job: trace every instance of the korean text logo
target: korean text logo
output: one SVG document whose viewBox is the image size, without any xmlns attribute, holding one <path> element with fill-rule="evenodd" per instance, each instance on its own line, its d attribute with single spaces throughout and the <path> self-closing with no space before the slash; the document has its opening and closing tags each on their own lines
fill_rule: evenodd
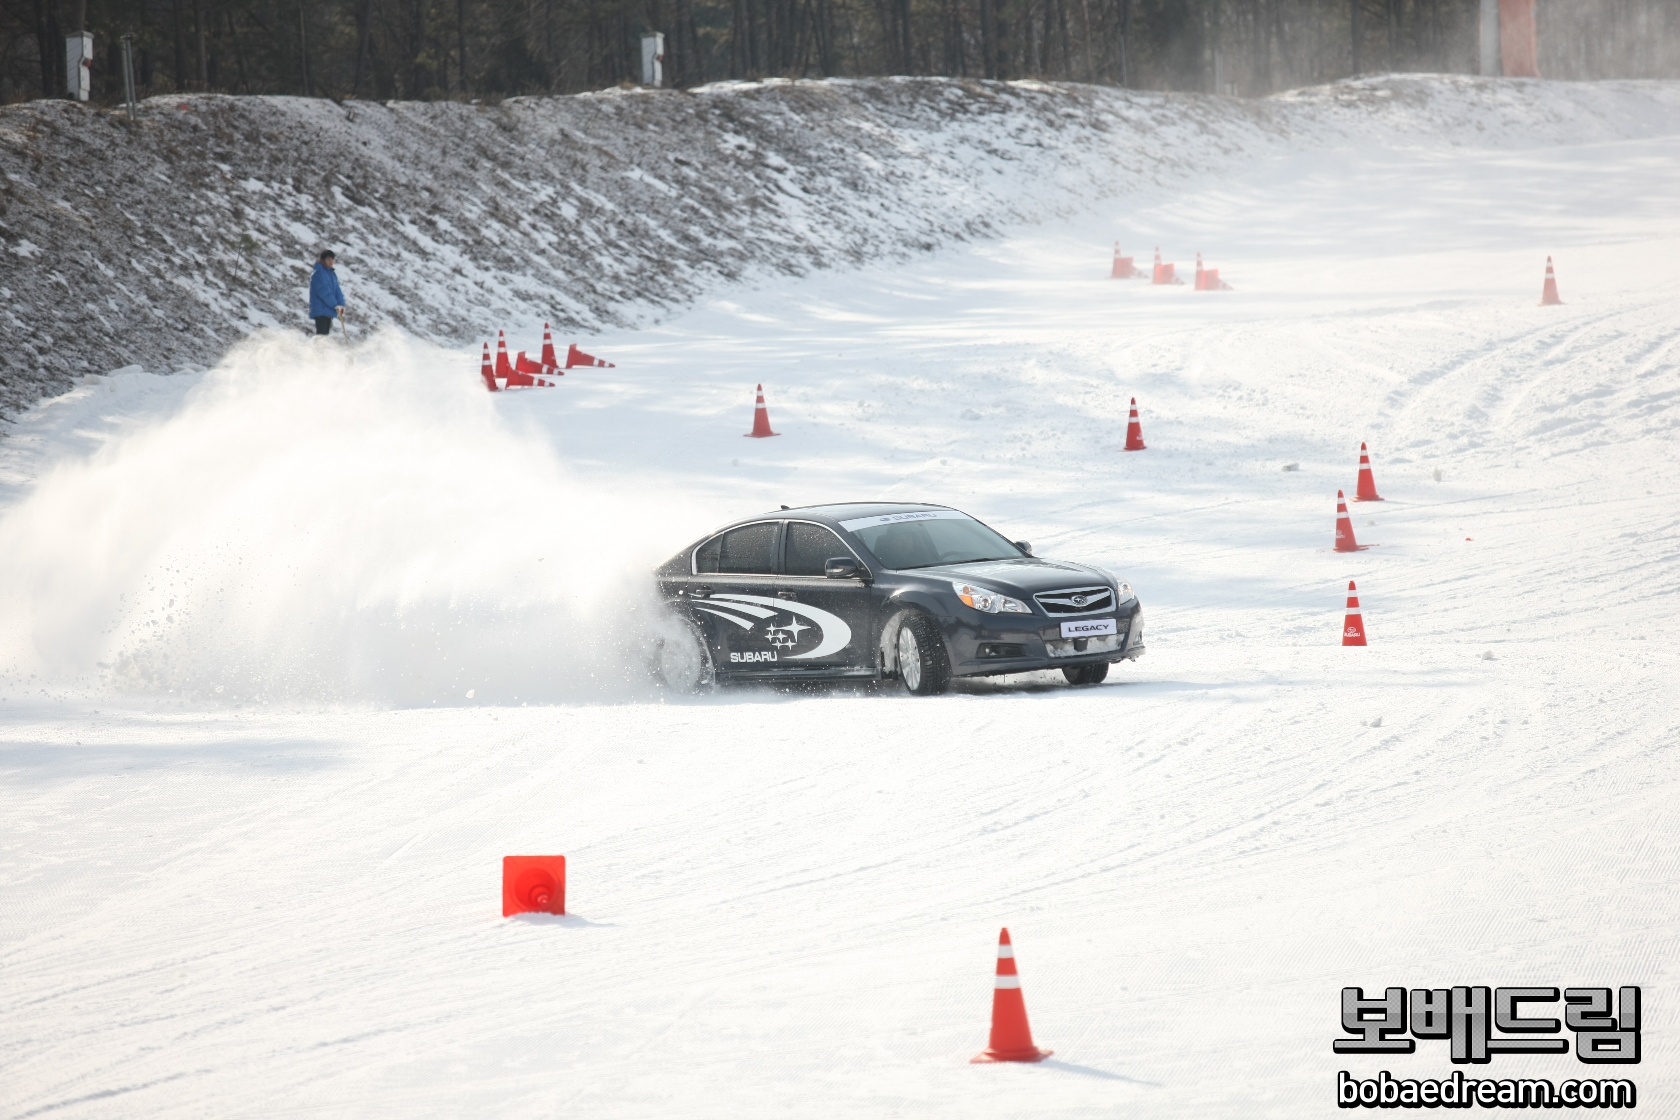
<svg viewBox="0 0 1680 1120">
<path fill-rule="evenodd" d="M 1563 1030 L 1573 1033 L 1576 1061 L 1592 1065 L 1637 1064 L 1640 1060 L 1641 988 L 1626 985 L 1613 994 L 1610 988 L 1501 987 L 1459 986 L 1439 989 L 1387 988 L 1381 998 L 1367 998 L 1360 987 L 1344 987 L 1341 996 L 1341 1023 L 1348 1037 L 1336 1038 L 1331 1047 L 1336 1054 L 1402 1055 L 1416 1053 L 1418 1040 L 1443 1040 L 1454 1065 L 1487 1065 L 1499 1054 L 1566 1055 L 1573 1049 Z M 1632 1081 L 1617 1078 L 1573 1079 L 1557 1083 L 1544 1079 L 1473 1079 L 1458 1070 L 1442 1080 L 1397 1079 L 1386 1069 L 1376 1078 L 1359 1080 L 1345 1070 L 1338 1073 L 1337 1094 L 1339 1107 L 1635 1107 L 1637 1092 Z M 1562 1010 L 1562 1019 L 1546 1012 Z"/>
</svg>

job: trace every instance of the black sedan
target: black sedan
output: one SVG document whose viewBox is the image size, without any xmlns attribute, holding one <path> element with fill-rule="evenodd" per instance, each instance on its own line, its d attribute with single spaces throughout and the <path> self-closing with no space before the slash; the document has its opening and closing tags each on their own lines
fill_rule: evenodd
<svg viewBox="0 0 1680 1120">
<path fill-rule="evenodd" d="M 1095 567 L 1034 557 L 1027 541 L 1010 541 L 978 520 L 949 507 L 916 504 L 848 503 L 782 510 L 730 524 L 688 547 L 657 570 L 658 589 L 675 616 L 656 656 L 656 671 L 672 687 L 693 688 L 717 680 L 901 679 L 912 695 L 938 694 L 955 678 L 1060 669 L 1071 684 L 1094 684 L 1105 679 L 1110 662 L 1135 659 L 1144 652 L 1141 608 L 1129 585 Z"/>
</svg>

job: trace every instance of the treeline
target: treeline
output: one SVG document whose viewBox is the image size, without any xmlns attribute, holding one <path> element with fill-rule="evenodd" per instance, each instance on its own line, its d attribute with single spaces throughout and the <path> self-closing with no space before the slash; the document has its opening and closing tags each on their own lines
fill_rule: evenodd
<svg viewBox="0 0 1680 1120">
<path fill-rule="evenodd" d="M 1147 88 L 1253 95 L 1375 71 L 1476 72 L 1479 0 L 0 0 L 0 102 L 64 94 L 66 33 L 84 28 L 95 34 L 94 98 L 111 103 L 122 99 L 121 35 L 132 34 L 139 95 L 194 91 L 381 99 L 480 98 L 595 89 L 641 79 L 641 34 L 664 31 L 666 85 L 686 87 L 729 78 L 913 75 L 1068 80 Z M 1680 0 L 1538 0 L 1542 74 L 1556 78 L 1680 77 Z"/>
</svg>

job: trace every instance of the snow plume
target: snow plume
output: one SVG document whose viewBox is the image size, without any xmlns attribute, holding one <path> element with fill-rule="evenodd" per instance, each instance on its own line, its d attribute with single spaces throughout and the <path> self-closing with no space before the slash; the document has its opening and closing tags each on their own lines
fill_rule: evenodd
<svg viewBox="0 0 1680 1120">
<path fill-rule="evenodd" d="M 665 620 L 653 597 L 648 572 L 671 546 L 647 533 L 662 520 L 642 502 L 574 483 L 549 440 L 503 421 L 477 379 L 462 374 L 476 359 L 387 333 L 357 348 L 267 334 L 244 343 L 195 387 L 170 419 L 118 438 L 91 457 L 56 467 L 0 523 L 0 672 L 17 686 L 112 690 L 242 702 L 293 699 L 422 705 L 618 697 L 647 691 L 646 648 Z"/>
</svg>

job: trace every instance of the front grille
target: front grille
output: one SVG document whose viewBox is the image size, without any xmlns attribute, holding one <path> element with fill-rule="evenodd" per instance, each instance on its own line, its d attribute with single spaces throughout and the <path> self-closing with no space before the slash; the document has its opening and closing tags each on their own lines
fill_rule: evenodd
<svg viewBox="0 0 1680 1120">
<path fill-rule="evenodd" d="M 1048 615 L 1055 616 L 1079 615 L 1111 610 L 1114 606 L 1113 589 L 1102 586 L 1093 586 L 1046 592 L 1034 595 L 1035 600 Z"/>
</svg>

